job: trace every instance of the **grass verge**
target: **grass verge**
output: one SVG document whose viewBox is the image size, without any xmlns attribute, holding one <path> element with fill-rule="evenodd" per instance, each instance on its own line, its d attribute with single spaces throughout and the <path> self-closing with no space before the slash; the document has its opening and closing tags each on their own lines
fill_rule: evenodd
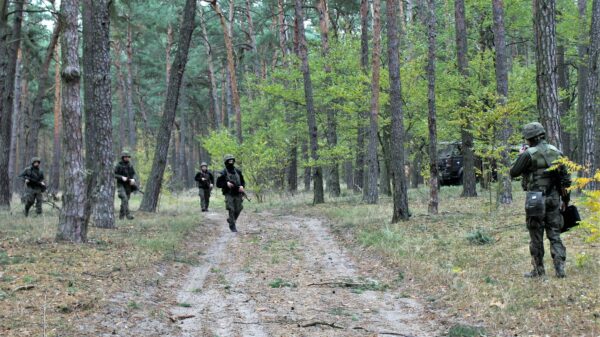
<svg viewBox="0 0 600 337">
<path fill-rule="evenodd" d="M 43 216 L 25 218 L 20 211 L 21 206 L 16 199 L 13 205 L 13 214 L 6 212 L 0 214 L 0 336 L 56 336 L 73 335 L 73 327 L 78 319 L 91 313 L 113 294 L 124 290 L 130 282 L 148 280 L 154 282 L 155 275 L 150 274 L 151 267 L 164 262 L 193 262 L 196 257 L 182 249 L 185 237 L 201 221 L 198 200 L 190 197 L 162 196 L 160 213 L 147 214 L 135 211 L 136 219 L 129 221 L 117 220 L 118 229 L 110 230 L 91 227 L 88 236 L 89 242 L 81 245 L 54 243 L 58 214 L 44 205 Z M 130 202 L 133 210 L 137 209 L 141 198 L 135 195 Z M 126 306 L 129 311 L 139 308 L 138 302 L 131 301 Z"/>
<path fill-rule="evenodd" d="M 275 213 L 303 212 L 315 216 L 324 215 L 331 220 L 332 231 L 349 240 L 349 244 L 368 250 L 400 273 L 406 289 L 427 301 L 432 307 L 442 309 L 457 321 L 486 326 L 484 330 L 466 325 L 456 325 L 451 332 L 456 336 L 517 336 L 543 335 L 554 336 L 598 336 L 600 331 L 600 252 L 597 244 L 585 243 L 586 232 L 576 229 L 562 235 L 563 242 L 567 248 L 567 279 L 557 279 L 554 275 L 547 239 L 545 262 L 548 275 L 547 280 L 531 280 L 523 278 L 523 273 L 531 269 L 528 247 L 529 236 L 524 224 L 524 194 L 516 185 L 513 189 L 515 199 L 512 205 L 496 207 L 489 204 L 489 195 L 484 191 L 479 198 L 460 198 L 461 187 L 443 187 L 441 191 L 439 215 L 427 215 L 428 190 L 424 189 L 410 190 L 409 195 L 412 218 L 406 222 L 391 224 L 392 207 L 390 198 L 383 198 L 378 205 L 361 204 L 359 196 L 348 195 L 327 201 L 324 205 L 310 206 L 312 195 L 302 194 L 275 199 L 256 207 L 256 211 L 270 208 Z"/>
</svg>

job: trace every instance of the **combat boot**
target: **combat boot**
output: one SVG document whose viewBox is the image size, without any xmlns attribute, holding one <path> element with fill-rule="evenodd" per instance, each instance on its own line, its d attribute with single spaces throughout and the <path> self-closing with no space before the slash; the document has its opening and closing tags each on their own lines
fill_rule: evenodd
<svg viewBox="0 0 600 337">
<path fill-rule="evenodd" d="M 535 263 L 534 261 L 532 271 L 529 272 L 524 274 L 524 277 L 529 278 L 545 277 L 545 270 L 543 264 L 544 263 Z"/>
<path fill-rule="evenodd" d="M 24 216 L 27 217 L 29 216 L 29 210 L 30 209 L 26 208 L 24 210 Z"/>
<path fill-rule="evenodd" d="M 557 278 L 565 278 L 566 276 L 564 265 L 564 261 L 555 261 L 554 264 L 556 275 Z"/>
<path fill-rule="evenodd" d="M 130 214 L 127 214 L 126 217 L 129 221 L 130 220 L 134 219 L 134 216 Z"/>
</svg>

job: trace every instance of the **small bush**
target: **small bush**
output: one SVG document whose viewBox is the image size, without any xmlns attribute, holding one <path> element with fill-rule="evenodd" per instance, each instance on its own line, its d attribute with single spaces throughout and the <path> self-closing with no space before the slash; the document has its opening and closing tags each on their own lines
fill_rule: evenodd
<svg viewBox="0 0 600 337">
<path fill-rule="evenodd" d="M 492 236 L 485 230 L 481 229 L 477 229 L 477 230 L 471 232 L 467 234 L 467 239 L 470 243 L 480 245 L 490 244 L 494 242 L 494 240 Z"/>
<path fill-rule="evenodd" d="M 449 329 L 448 335 L 450 337 L 481 337 L 486 336 L 484 328 L 471 326 L 460 324 L 458 324 Z"/>
</svg>

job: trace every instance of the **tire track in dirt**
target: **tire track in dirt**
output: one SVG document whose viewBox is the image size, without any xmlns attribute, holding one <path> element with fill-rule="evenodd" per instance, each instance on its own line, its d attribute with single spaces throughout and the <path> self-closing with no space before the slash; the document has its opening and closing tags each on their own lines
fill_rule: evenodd
<svg viewBox="0 0 600 337">
<path fill-rule="evenodd" d="M 208 213 L 207 219 L 211 226 L 220 226 L 222 233 L 208 249 L 201 264 L 191 269 L 181 284 L 177 297 L 179 305 L 171 308 L 173 316 L 190 317 L 179 322 L 180 332 L 171 336 L 398 336 L 440 336 L 443 332 L 441 326 L 430 320 L 423 307 L 416 301 L 401 295 L 400 289 L 378 283 L 376 276 L 362 271 L 366 269 L 339 245 L 321 220 L 291 216 L 278 217 L 268 213 L 246 213 L 240 218 L 238 235 L 228 232 L 223 214 Z"/>
</svg>

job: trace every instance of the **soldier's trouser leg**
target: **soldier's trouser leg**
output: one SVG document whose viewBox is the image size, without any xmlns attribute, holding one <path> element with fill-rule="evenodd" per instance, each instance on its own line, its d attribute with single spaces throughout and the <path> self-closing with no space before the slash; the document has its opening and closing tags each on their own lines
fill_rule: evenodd
<svg viewBox="0 0 600 337">
<path fill-rule="evenodd" d="M 129 209 L 128 205 L 129 195 L 123 186 L 119 185 L 118 188 L 118 196 L 121 201 L 119 217 L 122 218 L 129 214 Z"/>
<path fill-rule="evenodd" d="M 530 253 L 532 260 L 533 269 L 529 276 L 540 276 L 545 274 L 543 263 L 544 251 L 543 240 L 544 228 L 543 217 L 527 217 L 527 226 L 530 236 L 530 241 L 529 245 Z"/>
<path fill-rule="evenodd" d="M 236 221 L 240 214 L 243 208 L 241 196 L 236 196 L 226 195 L 226 208 L 229 214 L 227 221 L 229 225 L 230 230 L 236 231 Z"/>
<path fill-rule="evenodd" d="M 557 277 L 565 277 L 564 265 L 566 260 L 566 249 L 560 237 L 560 230 L 563 220 L 559 208 L 559 204 L 560 202 L 558 197 L 554 197 L 546 203 L 545 229 L 547 238 L 550 242 L 550 249 Z"/>
<path fill-rule="evenodd" d="M 43 203 L 42 193 L 40 192 L 36 192 L 34 195 L 36 211 L 36 214 L 41 214 L 42 212 L 42 201 Z"/>
<path fill-rule="evenodd" d="M 206 210 L 208 210 L 210 200 L 210 196 L 211 190 L 209 189 L 204 189 L 204 203 L 205 201 L 204 208 Z"/>
<path fill-rule="evenodd" d="M 24 212 L 25 216 L 28 216 L 30 208 L 34 204 L 35 198 L 32 190 L 28 189 L 23 193 L 25 193 L 23 199 L 25 201 L 25 205 Z"/>
</svg>

